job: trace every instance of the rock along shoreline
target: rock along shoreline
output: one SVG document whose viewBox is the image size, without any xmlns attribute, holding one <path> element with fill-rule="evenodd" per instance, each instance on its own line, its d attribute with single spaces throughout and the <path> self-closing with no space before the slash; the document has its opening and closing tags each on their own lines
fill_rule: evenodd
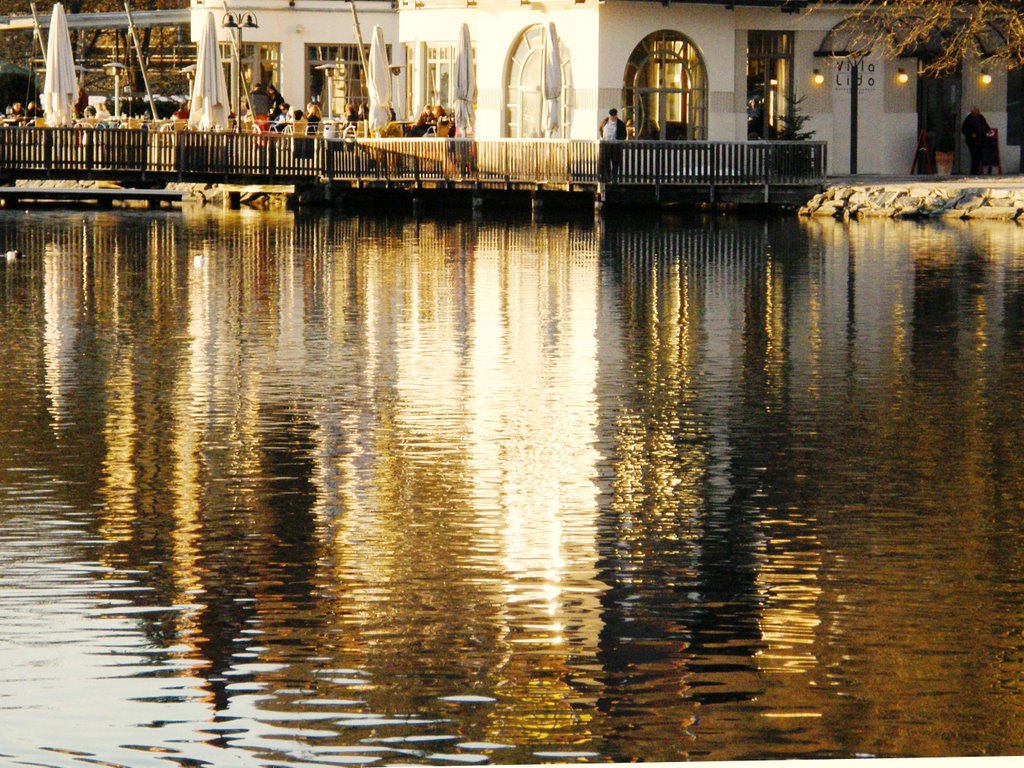
<svg viewBox="0 0 1024 768">
<path fill-rule="evenodd" d="M 977 184 L 977 180 L 952 184 L 920 184 L 835 185 L 812 197 L 798 212 L 800 216 L 831 217 L 844 220 L 872 217 L 906 219 L 929 219 L 934 218 L 1018 221 L 1024 224 L 1024 182 L 1002 186 Z"/>
</svg>

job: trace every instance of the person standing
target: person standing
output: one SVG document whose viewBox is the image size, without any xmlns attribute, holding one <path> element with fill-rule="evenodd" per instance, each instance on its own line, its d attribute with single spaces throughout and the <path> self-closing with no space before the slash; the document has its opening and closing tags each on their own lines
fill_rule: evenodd
<svg viewBox="0 0 1024 768">
<path fill-rule="evenodd" d="M 610 181 L 617 177 L 620 169 L 622 148 L 619 142 L 626 140 L 626 126 L 618 117 L 617 109 L 612 108 L 599 125 L 599 136 L 601 141 L 599 149 L 599 178 L 603 181 Z"/>
<path fill-rule="evenodd" d="M 271 98 L 266 89 L 261 83 L 257 83 L 250 94 L 249 99 L 252 110 L 254 127 L 258 127 L 260 132 L 267 132 L 269 129 L 269 116 L 272 103 Z"/>
<path fill-rule="evenodd" d="M 282 111 L 282 107 L 287 107 L 286 103 L 284 98 L 272 83 L 266 87 L 266 92 L 271 101 L 270 110 L 270 116 L 272 121 Z M 285 108 L 286 117 L 290 116 Z"/>
<path fill-rule="evenodd" d="M 976 175 L 981 173 L 984 146 L 989 130 L 989 126 L 979 107 L 974 105 L 962 124 L 962 130 L 970 155 L 970 174 Z"/>
</svg>

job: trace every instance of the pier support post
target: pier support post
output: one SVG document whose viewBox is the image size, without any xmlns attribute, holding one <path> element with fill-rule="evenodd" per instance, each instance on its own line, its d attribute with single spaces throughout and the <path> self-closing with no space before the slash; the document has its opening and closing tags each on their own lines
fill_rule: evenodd
<svg viewBox="0 0 1024 768">
<path fill-rule="evenodd" d="M 412 200 L 412 212 L 414 217 L 419 217 L 422 213 L 423 202 L 421 196 L 417 195 L 413 195 Z"/>
<path fill-rule="evenodd" d="M 237 190 L 228 190 L 224 199 L 227 207 L 232 210 L 238 210 L 241 206 L 241 192 Z"/>
<path fill-rule="evenodd" d="M 531 193 L 531 218 L 537 220 L 541 218 L 543 214 L 543 200 L 538 192 L 535 191 Z"/>
</svg>

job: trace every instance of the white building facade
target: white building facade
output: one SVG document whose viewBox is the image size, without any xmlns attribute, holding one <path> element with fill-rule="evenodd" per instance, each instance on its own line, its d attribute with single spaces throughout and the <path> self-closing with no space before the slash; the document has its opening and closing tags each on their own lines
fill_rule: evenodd
<svg viewBox="0 0 1024 768">
<path fill-rule="evenodd" d="M 874 55 L 859 61 L 855 122 L 851 113 L 850 60 L 827 56 L 829 32 L 843 18 L 839 12 L 818 9 L 810 13 L 788 1 L 756 0 L 711 3 L 617 0 L 356 0 L 355 11 L 347 0 L 248 0 L 243 4 L 192 0 L 192 37 L 197 38 L 208 11 L 220 22 L 227 13 L 252 12 L 259 27 L 241 29 L 242 73 L 276 85 L 293 107 L 319 100 L 327 113 L 340 114 L 344 103 L 366 101 L 357 37 L 368 46 L 373 26 L 381 25 L 392 65 L 393 106 L 399 119 L 413 120 L 426 103 L 451 107 L 454 51 L 460 25 L 469 25 L 474 52 L 477 87 L 476 136 L 481 138 L 553 136 L 594 140 L 600 120 L 615 106 L 638 138 L 755 141 L 776 139 L 786 115 L 794 108 L 810 118 L 802 127 L 829 144 L 829 173 L 883 174 L 908 174 L 923 139 L 931 154 L 947 152 L 966 170 L 959 124 L 974 103 L 1000 135 L 1000 160 L 1005 172 L 1020 168 L 1018 116 L 1014 110 L 1016 85 L 1004 73 L 967 63 L 955 77 L 919 78 L 917 59 L 897 60 Z M 549 103 L 543 98 L 545 27 L 555 24 L 562 64 L 558 130 L 547 132 Z M 854 127 L 858 136 L 856 154 L 850 150 Z M 221 29 L 226 44 L 232 30 Z"/>
</svg>

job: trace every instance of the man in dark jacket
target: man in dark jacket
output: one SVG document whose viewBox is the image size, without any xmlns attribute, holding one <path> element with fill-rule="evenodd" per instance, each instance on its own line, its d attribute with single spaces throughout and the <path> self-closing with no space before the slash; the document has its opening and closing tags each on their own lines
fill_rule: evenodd
<svg viewBox="0 0 1024 768">
<path fill-rule="evenodd" d="M 269 130 L 269 115 L 272 104 L 272 100 L 265 87 L 258 82 L 249 96 L 250 103 L 252 108 L 254 126 L 257 126 L 261 132 L 265 132 Z"/>
<path fill-rule="evenodd" d="M 963 122 L 962 130 L 970 155 L 971 175 L 981 174 L 983 150 L 989 127 L 985 118 L 981 113 L 979 107 L 975 105 L 971 109 L 970 113 Z"/>
</svg>

